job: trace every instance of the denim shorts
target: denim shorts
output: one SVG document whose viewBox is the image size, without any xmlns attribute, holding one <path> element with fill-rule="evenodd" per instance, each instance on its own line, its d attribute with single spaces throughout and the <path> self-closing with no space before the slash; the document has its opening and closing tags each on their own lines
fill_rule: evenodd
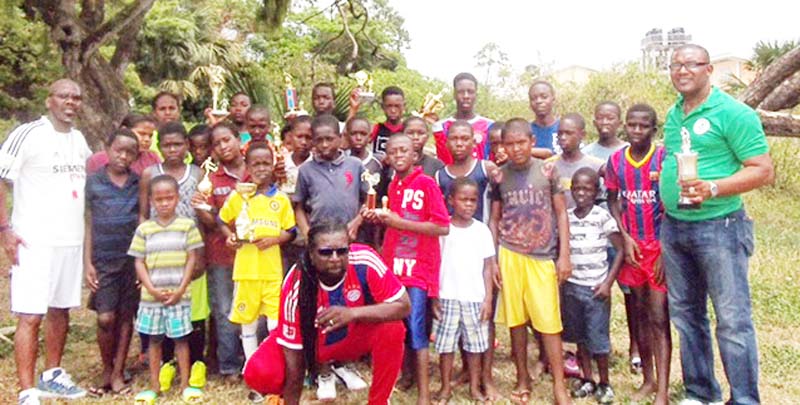
<svg viewBox="0 0 800 405">
<path fill-rule="evenodd" d="M 428 348 L 429 344 L 429 339 L 427 323 L 427 303 L 428 299 L 426 290 L 414 287 L 407 287 L 407 291 L 411 305 L 411 312 L 405 320 L 405 324 L 407 329 L 406 340 L 406 344 L 414 351 Z"/>
<path fill-rule="evenodd" d="M 610 299 L 602 299 L 593 297 L 594 292 L 592 287 L 578 285 L 567 281 L 560 288 L 562 322 L 565 327 L 562 336 L 564 341 L 575 343 L 585 347 L 593 355 L 610 354 L 609 328 L 610 318 Z"/>
</svg>

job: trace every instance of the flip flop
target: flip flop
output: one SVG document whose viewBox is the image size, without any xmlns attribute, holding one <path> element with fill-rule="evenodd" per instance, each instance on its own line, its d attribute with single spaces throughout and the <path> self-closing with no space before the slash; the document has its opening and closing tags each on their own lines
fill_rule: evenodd
<svg viewBox="0 0 800 405">
<path fill-rule="evenodd" d="M 511 392 L 512 402 L 522 404 L 529 404 L 530 400 L 531 391 L 527 389 L 521 390 L 515 390 Z"/>
<path fill-rule="evenodd" d="M 115 395 L 117 395 L 126 396 L 132 393 L 133 391 L 132 387 L 130 385 L 126 385 L 121 389 L 115 392 L 112 388 L 109 393 L 113 393 Z"/>
<path fill-rule="evenodd" d="M 88 392 L 87 390 L 88 395 L 94 398 L 99 398 L 111 392 L 111 386 L 109 385 L 104 385 L 106 386 L 96 387 L 89 387 Z"/>
<path fill-rule="evenodd" d="M 197 388 L 191 387 L 186 387 L 182 392 L 182 400 L 186 403 L 196 403 L 201 401 L 203 397 L 203 391 Z"/>
</svg>

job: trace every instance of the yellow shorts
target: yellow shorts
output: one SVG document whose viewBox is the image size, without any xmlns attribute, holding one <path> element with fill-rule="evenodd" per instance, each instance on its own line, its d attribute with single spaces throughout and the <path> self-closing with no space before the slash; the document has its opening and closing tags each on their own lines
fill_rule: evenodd
<svg viewBox="0 0 800 405">
<path fill-rule="evenodd" d="M 547 334 L 556 334 L 562 332 L 562 325 L 560 313 L 558 284 L 555 266 L 553 260 L 538 260 L 499 246 L 499 265 L 502 278 L 502 287 L 498 301 L 496 321 L 504 324 L 511 328 L 524 325 L 530 321 L 536 331 Z"/>
<path fill-rule="evenodd" d="M 257 320 L 260 314 L 271 320 L 278 320 L 281 284 L 280 280 L 273 281 L 257 280 L 241 280 L 234 282 L 234 294 L 229 320 L 233 323 L 242 325 L 251 323 Z"/>
</svg>

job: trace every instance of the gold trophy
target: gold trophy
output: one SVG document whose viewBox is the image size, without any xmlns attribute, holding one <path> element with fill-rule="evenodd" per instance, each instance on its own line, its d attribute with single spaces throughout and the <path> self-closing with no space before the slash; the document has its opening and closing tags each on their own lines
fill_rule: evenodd
<svg viewBox="0 0 800 405">
<path fill-rule="evenodd" d="M 443 93 L 441 92 L 435 94 L 428 92 L 425 97 L 422 105 L 419 110 L 412 112 L 412 115 L 422 118 L 428 115 L 439 115 L 437 114 L 445 108 L 444 104 L 442 101 Z"/>
<path fill-rule="evenodd" d="M 364 171 L 361 176 L 361 180 L 365 182 L 369 185 L 369 189 L 367 193 L 367 208 L 371 210 L 376 208 L 377 200 L 377 191 L 373 188 L 380 183 L 380 173 L 372 173 L 368 171 Z"/>
<path fill-rule="evenodd" d="M 243 204 L 240 212 L 235 221 L 236 236 L 239 241 L 253 242 L 255 235 L 255 227 L 248 215 L 248 202 L 255 194 L 257 190 L 257 186 L 255 183 L 241 182 L 236 184 L 235 191 L 243 198 Z"/>
<path fill-rule="evenodd" d="M 698 170 L 698 153 L 691 150 L 691 136 L 687 128 L 683 127 L 681 130 L 681 151 L 675 153 L 677 161 L 678 175 L 678 179 L 682 181 L 690 181 L 699 179 Z M 679 197 L 678 208 L 683 210 L 700 209 L 700 203 L 694 203 L 687 197 Z"/>
<path fill-rule="evenodd" d="M 359 91 L 359 103 L 362 104 L 369 103 L 375 99 L 375 94 L 372 88 L 373 84 L 373 80 L 370 74 L 364 70 L 360 70 L 352 75 L 353 79 L 355 79 L 358 85 Z"/>
<path fill-rule="evenodd" d="M 212 195 L 213 185 L 209 178 L 209 174 L 218 171 L 218 166 L 210 156 L 202 163 L 201 168 L 205 172 L 203 177 L 197 186 L 197 191 L 201 193 L 207 200 Z M 199 203 L 194 208 L 210 212 L 212 210 L 212 206 L 207 203 Z"/>
<path fill-rule="evenodd" d="M 209 84 L 212 94 L 212 109 L 211 114 L 215 116 L 223 117 L 228 115 L 227 106 L 227 100 L 220 101 L 220 95 L 225 83 L 225 69 L 217 65 L 212 64 L 208 68 L 208 76 Z"/>
</svg>

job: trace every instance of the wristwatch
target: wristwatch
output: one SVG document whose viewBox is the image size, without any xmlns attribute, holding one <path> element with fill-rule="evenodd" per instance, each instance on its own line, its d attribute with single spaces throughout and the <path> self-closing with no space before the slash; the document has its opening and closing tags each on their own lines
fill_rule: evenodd
<svg viewBox="0 0 800 405">
<path fill-rule="evenodd" d="M 711 195 L 711 198 L 713 198 L 717 196 L 719 191 L 718 188 L 717 184 L 711 181 L 709 181 L 709 187 Z"/>
</svg>

